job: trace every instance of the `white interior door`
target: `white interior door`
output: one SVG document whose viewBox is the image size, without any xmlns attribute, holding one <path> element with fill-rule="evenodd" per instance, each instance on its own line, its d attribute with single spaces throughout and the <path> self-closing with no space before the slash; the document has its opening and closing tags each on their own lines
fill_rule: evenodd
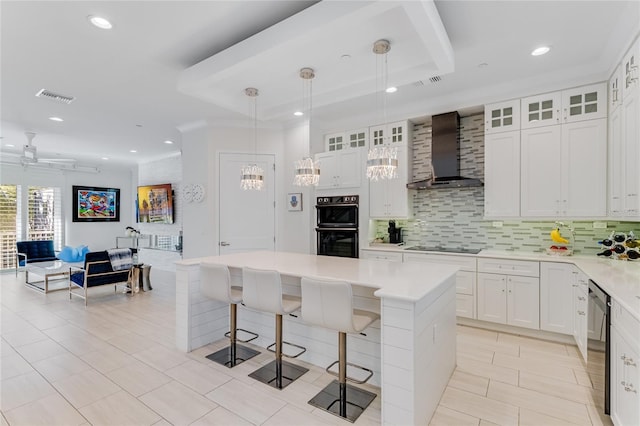
<svg viewBox="0 0 640 426">
<path fill-rule="evenodd" d="M 226 254 L 259 250 L 274 250 L 275 246 L 275 178 L 274 167 L 275 159 L 272 155 L 236 154 L 221 153 L 219 157 L 219 174 L 218 179 L 220 187 L 219 196 L 219 236 L 220 254 Z M 263 190 L 243 190 L 240 186 L 240 179 L 241 169 L 244 165 L 254 163 L 263 168 L 265 181 Z"/>
</svg>

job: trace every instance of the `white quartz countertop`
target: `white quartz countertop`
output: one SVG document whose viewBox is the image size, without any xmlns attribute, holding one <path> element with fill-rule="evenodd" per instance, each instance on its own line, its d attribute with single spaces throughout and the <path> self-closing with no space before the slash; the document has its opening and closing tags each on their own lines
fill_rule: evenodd
<svg viewBox="0 0 640 426">
<path fill-rule="evenodd" d="M 260 251 L 190 259 L 176 262 L 177 266 L 189 266 L 198 265 L 203 262 L 209 262 L 226 265 L 232 268 L 253 267 L 251 268 L 277 270 L 283 275 L 298 277 L 307 276 L 322 278 L 344 280 L 352 284 L 379 289 L 373 294 L 382 298 L 391 298 L 414 302 L 428 297 L 430 293 L 439 294 L 443 283 L 457 272 L 459 267 L 451 265 L 433 265 L 414 263 L 406 263 L 324 256 L 295 253 L 266 251 Z"/>
<path fill-rule="evenodd" d="M 476 255 L 405 250 L 407 246 L 386 247 L 382 246 L 368 246 L 365 250 L 387 251 L 411 253 L 418 253 L 441 254 L 460 256 L 474 256 L 478 258 L 493 258 L 517 260 L 526 260 L 542 262 L 557 262 L 574 264 L 636 318 L 640 321 L 640 261 L 623 261 L 599 257 L 590 255 L 555 256 L 540 252 L 485 250 Z"/>
</svg>

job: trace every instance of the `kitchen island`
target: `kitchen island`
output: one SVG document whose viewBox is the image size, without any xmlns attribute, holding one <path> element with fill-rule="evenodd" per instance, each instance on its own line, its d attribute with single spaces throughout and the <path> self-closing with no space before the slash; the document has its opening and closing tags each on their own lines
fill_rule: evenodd
<svg viewBox="0 0 640 426">
<path fill-rule="evenodd" d="M 355 307 L 380 312 L 381 320 L 365 331 L 366 336 L 350 336 L 349 361 L 372 368 L 378 377 L 372 383 L 381 386 L 382 424 L 428 424 L 455 366 L 456 349 L 455 278 L 458 266 L 411 264 L 280 252 L 262 251 L 184 260 L 176 263 L 176 344 L 179 349 L 188 352 L 220 339 L 228 329 L 228 308 L 225 304 L 209 300 L 200 294 L 199 264 L 205 261 L 228 265 L 233 285 L 241 285 L 243 267 L 278 270 L 282 276 L 284 293 L 300 295 L 300 278 L 304 276 L 344 280 L 354 284 Z M 335 332 L 307 325 L 300 317 L 291 316 L 285 325 L 285 339 L 307 347 L 307 352 L 300 359 L 325 368 L 337 355 Z M 239 311 L 239 326 L 259 333 L 262 338 L 258 341 L 263 347 L 273 342 L 273 316 L 243 308 Z"/>
</svg>

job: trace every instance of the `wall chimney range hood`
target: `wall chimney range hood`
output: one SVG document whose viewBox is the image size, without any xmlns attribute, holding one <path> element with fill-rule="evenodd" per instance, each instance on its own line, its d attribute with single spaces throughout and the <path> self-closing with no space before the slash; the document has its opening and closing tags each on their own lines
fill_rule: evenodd
<svg viewBox="0 0 640 426">
<path fill-rule="evenodd" d="M 459 162 L 458 158 L 459 144 L 458 139 L 459 117 L 458 112 L 451 112 L 432 116 L 432 159 L 433 175 L 435 178 L 418 181 L 407 184 L 407 188 L 420 190 L 427 189 L 436 189 L 470 187 L 478 187 L 483 186 L 483 182 L 479 179 L 460 176 Z"/>
</svg>

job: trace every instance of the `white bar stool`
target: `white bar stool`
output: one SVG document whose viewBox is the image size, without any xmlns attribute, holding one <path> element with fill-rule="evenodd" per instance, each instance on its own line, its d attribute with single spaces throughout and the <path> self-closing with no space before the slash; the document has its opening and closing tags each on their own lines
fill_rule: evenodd
<svg viewBox="0 0 640 426">
<path fill-rule="evenodd" d="M 237 328 L 237 304 L 242 302 L 242 287 L 231 286 L 230 274 L 227 266 L 213 263 L 202 263 L 200 266 L 200 291 L 208 298 L 219 301 L 229 303 L 230 307 L 230 331 L 224 334 L 230 339 L 230 345 L 211 354 L 206 356 L 206 358 L 231 368 L 261 353 L 260 352 L 236 343 L 238 341 L 244 343 L 251 341 L 257 338 L 257 334 L 246 330 Z M 237 330 L 242 331 L 253 336 L 253 337 L 247 340 L 242 340 L 237 338 Z"/>
<path fill-rule="evenodd" d="M 301 298 L 288 295 L 282 293 L 282 282 L 279 272 L 272 270 L 262 270 L 245 267 L 243 271 L 243 298 L 245 306 L 261 311 L 275 313 L 275 328 L 276 342 L 266 349 L 275 352 L 275 360 L 248 375 L 255 379 L 278 389 L 284 388 L 309 370 L 282 360 L 283 353 L 282 348 L 283 343 L 301 349 L 296 355 L 284 355 L 290 358 L 296 358 L 306 351 L 304 347 L 283 341 L 282 325 L 283 321 L 283 315 L 287 315 L 301 308 Z M 270 349 L 275 346 L 275 350 Z"/>
<path fill-rule="evenodd" d="M 355 309 L 353 307 L 353 297 L 351 284 L 345 281 L 325 280 L 307 277 L 303 277 L 301 281 L 302 295 L 302 317 L 305 322 L 317 325 L 338 331 L 339 335 L 339 360 L 331 364 L 326 370 L 332 374 L 329 370 L 337 362 L 339 366 L 338 380 L 334 380 L 313 398 L 308 403 L 352 422 L 356 420 L 375 398 L 376 394 L 348 384 L 347 380 L 357 383 L 365 383 L 374 374 L 371 370 L 347 362 L 346 333 L 359 333 L 380 317 L 377 313 Z M 355 380 L 347 376 L 347 365 L 359 368 L 368 372 L 368 376 L 363 380 Z"/>
</svg>

